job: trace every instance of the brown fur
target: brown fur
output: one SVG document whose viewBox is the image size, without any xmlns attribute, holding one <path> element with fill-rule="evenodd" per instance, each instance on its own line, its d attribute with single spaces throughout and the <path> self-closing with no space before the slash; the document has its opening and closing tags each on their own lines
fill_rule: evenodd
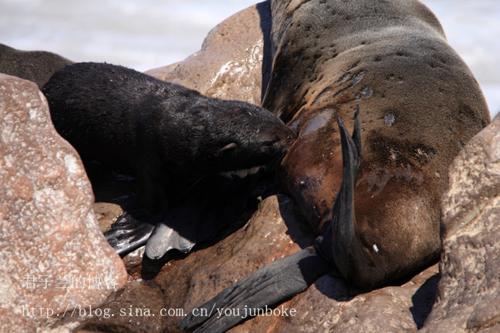
<svg viewBox="0 0 500 333">
<path fill-rule="evenodd" d="M 72 62 L 56 54 L 43 51 L 23 51 L 15 49 L 3 44 L 0 44 L 0 72 L 15 76 L 34 82 L 41 88 L 50 78 L 56 71 L 71 63 Z"/>
<path fill-rule="evenodd" d="M 343 1 L 323 0 L 287 1 L 272 1 L 273 26 L 272 37 L 274 54 L 273 73 L 263 105 L 280 116 L 299 132 L 299 137 L 282 163 L 283 180 L 288 190 L 295 198 L 313 227 L 318 231 L 331 219 L 331 209 L 342 178 L 342 161 L 338 127 L 334 116 L 337 112 L 351 129 L 354 110 L 358 105 L 361 111 L 363 158 L 355 190 L 356 230 L 365 258 L 355 258 L 351 272 L 342 272 L 358 285 L 371 286 L 399 277 L 428 263 L 439 251 L 440 196 L 447 187 L 447 169 L 452 160 L 466 142 L 489 122 L 489 115 L 484 98 L 476 81 L 467 67 L 447 43 L 439 22 L 425 6 L 414 0 L 359 0 Z M 373 251 L 374 243 L 380 250 L 379 254 Z M 370 256 L 378 257 L 371 262 Z"/>
</svg>

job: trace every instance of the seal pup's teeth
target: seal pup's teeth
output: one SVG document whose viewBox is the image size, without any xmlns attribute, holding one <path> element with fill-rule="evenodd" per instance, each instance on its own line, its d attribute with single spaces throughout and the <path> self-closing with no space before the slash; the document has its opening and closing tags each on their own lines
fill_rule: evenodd
<svg viewBox="0 0 500 333">
<path fill-rule="evenodd" d="M 221 175 L 227 178 L 233 178 L 237 177 L 242 179 L 245 178 L 250 175 L 254 175 L 256 174 L 264 168 L 263 166 L 257 166 L 247 169 L 234 170 L 218 173 Z"/>
<path fill-rule="evenodd" d="M 313 248 L 307 248 L 295 254 L 279 260 L 259 270 L 235 285 L 226 289 L 210 301 L 197 308 L 197 312 L 189 314 L 181 322 L 181 328 L 185 330 L 195 330 L 195 332 L 223 332 L 254 315 L 257 309 L 261 309 L 278 303 L 304 290 L 320 276 L 328 272 L 329 264 L 320 257 Z M 220 314 L 221 309 L 234 309 L 234 311 L 224 311 Z M 251 308 L 254 314 L 244 313 Z M 199 316 L 205 312 L 209 316 Z M 228 313 L 240 315 L 225 315 Z M 208 311 L 200 311 L 199 309 L 205 309 Z"/>
<path fill-rule="evenodd" d="M 226 178 L 232 179 L 233 178 L 238 177 L 237 172 L 238 171 L 228 171 L 224 172 L 218 173 L 222 176 Z"/>
<path fill-rule="evenodd" d="M 259 166 L 255 166 L 257 167 L 254 167 L 250 169 L 249 170 L 249 174 L 252 175 L 256 174 L 260 171 L 261 167 Z"/>
<path fill-rule="evenodd" d="M 241 169 L 243 170 L 238 170 L 236 173 L 236 175 L 240 178 L 246 178 L 248 175 L 249 174 L 248 169 Z"/>
<path fill-rule="evenodd" d="M 156 227 L 153 233 L 147 242 L 145 252 L 146 256 L 151 259 L 156 260 L 161 258 L 169 251 L 174 249 L 179 251 L 183 253 L 187 253 L 191 251 L 195 244 L 195 243 L 186 238 L 181 236 L 177 231 L 163 223 L 159 223 Z"/>
<path fill-rule="evenodd" d="M 126 213 L 118 218 L 116 222 L 111 225 L 111 229 L 104 233 L 104 235 L 109 244 L 113 247 L 120 256 L 124 256 L 140 247 L 144 246 L 154 229 L 154 225 L 137 220 L 130 215 Z"/>
</svg>

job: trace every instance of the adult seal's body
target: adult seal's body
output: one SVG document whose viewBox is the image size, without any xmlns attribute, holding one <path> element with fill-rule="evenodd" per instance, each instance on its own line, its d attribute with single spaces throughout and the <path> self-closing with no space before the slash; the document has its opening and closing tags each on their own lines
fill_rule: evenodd
<svg viewBox="0 0 500 333">
<path fill-rule="evenodd" d="M 403 200 L 395 210 L 404 214 L 392 215 L 402 221 L 412 219 L 418 209 L 426 207 L 430 215 L 425 219 L 437 227 L 438 201 L 447 183 L 446 174 L 449 163 L 463 145 L 490 120 L 482 93 L 468 68 L 446 42 L 441 26 L 433 14 L 418 1 L 316 1 L 273 1 L 273 45 L 276 50 L 272 79 L 263 105 L 299 131 L 300 137 L 287 155 L 284 165 L 285 184 L 300 204 L 312 225 L 317 228 L 330 219 L 331 205 L 339 188 L 341 159 L 339 140 L 334 113 L 349 121 L 356 106 L 361 109 L 364 164 L 360 171 L 360 185 L 364 184 L 364 190 L 357 190 L 359 199 L 371 204 L 359 205 L 361 215 L 370 215 L 369 220 L 376 220 L 371 203 L 380 200 L 392 202 L 388 196 Z"/>
<path fill-rule="evenodd" d="M 71 63 L 71 61 L 51 52 L 41 51 L 24 51 L 15 49 L 3 44 L 0 44 L 0 72 L 22 78 L 36 83 L 41 88 L 56 71 Z"/>
<path fill-rule="evenodd" d="M 245 176 L 283 155 L 292 132 L 278 119 L 266 110 L 247 103 L 207 98 L 194 91 L 175 84 L 164 82 L 127 68 L 106 64 L 80 63 L 68 66 L 56 73 L 42 89 L 49 102 L 52 119 L 58 132 L 74 146 L 85 162 L 94 160 L 137 178 L 139 200 L 151 215 L 165 216 L 165 212 L 181 206 L 189 191 L 201 179 L 209 175 L 220 174 Z M 107 235 L 120 253 L 126 253 L 141 245 L 149 238 L 145 253 L 152 259 L 157 259 L 173 248 L 186 252 L 204 236 L 197 234 L 199 220 L 185 225 L 180 220 L 157 224 L 154 234 L 150 238 L 151 228 L 126 226 L 118 226 Z M 170 216 L 182 216 L 187 209 L 182 209 Z"/>
<path fill-rule="evenodd" d="M 441 26 L 433 14 L 418 1 L 388 1 L 366 0 L 342 1 L 328 0 L 272 1 L 271 5 L 273 21 L 272 28 L 273 70 L 263 105 L 277 114 L 300 134 L 282 162 L 282 179 L 289 193 L 293 195 L 308 220 L 320 236 L 316 245 L 266 267 L 222 293 L 204 306 L 210 308 L 249 308 L 275 304 L 305 289 L 318 277 L 328 271 L 334 271 L 359 288 L 370 289 L 398 280 L 430 264 L 439 254 L 440 197 L 447 185 L 447 169 L 453 158 L 467 141 L 490 121 L 483 95 L 468 68 L 446 42 Z M 244 319 L 238 317 L 189 317 L 183 321 L 183 328 L 214 332 L 225 330 Z M 354 113 L 357 108 L 361 110 L 357 126 L 353 126 Z M 346 120 L 346 126 L 337 124 L 337 116 Z M 350 137 L 346 128 L 354 128 L 354 138 Z"/>
</svg>

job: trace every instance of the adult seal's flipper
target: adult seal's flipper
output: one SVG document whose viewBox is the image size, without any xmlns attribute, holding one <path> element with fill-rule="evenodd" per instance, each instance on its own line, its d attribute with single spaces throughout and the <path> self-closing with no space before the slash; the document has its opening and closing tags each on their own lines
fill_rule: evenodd
<svg viewBox="0 0 500 333">
<path fill-rule="evenodd" d="M 319 277 L 327 272 L 329 268 L 328 263 L 318 256 L 314 248 L 309 247 L 291 256 L 286 257 L 271 264 L 257 271 L 235 285 L 224 290 L 217 296 L 194 311 L 181 322 L 181 328 L 185 330 L 194 330 L 194 332 L 223 332 L 252 316 L 248 314 L 255 313 L 257 309 L 262 309 L 266 306 L 271 306 L 279 303 L 303 291 Z M 209 316 L 199 316 L 205 312 Z"/>
<path fill-rule="evenodd" d="M 104 234 L 108 242 L 116 251 L 120 256 L 124 256 L 142 246 L 144 246 L 154 230 L 154 225 L 137 220 L 129 214 L 125 213 L 118 218 L 116 222 L 111 225 L 111 229 Z"/>
<path fill-rule="evenodd" d="M 181 236 L 175 229 L 163 223 L 159 223 L 156 227 L 153 233 L 147 242 L 145 253 L 148 258 L 154 260 L 162 258 L 169 250 L 177 250 L 183 253 L 187 253 L 191 251 L 195 244 L 195 242 L 190 240 L 186 237 Z"/>
<path fill-rule="evenodd" d="M 343 177 L 341 187 L 334 204 L 332 215 L 333 219 L 327 226 L 317 241 L 318 252 L 334 266 L 346 278 L 350 280 L 354 263 L 353 258 L 359 256 L 363 256 L 356 233 L 355 224 L 354 190 L 358 171 L 361 161 L 361 129 L 359 115 L 359 110 L 357 110 L 355 115 L 354 128 L 352 138 L 349 134 L 341 118 L 337 118 L 341 138 L 341 142 L 343 161 Z"/>
</svg>

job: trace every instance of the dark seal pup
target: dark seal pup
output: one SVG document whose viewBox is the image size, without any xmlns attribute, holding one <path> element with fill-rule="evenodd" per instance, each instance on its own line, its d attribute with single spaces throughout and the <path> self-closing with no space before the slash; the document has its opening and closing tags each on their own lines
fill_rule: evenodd
<svg viewBox="0 0 500 333">
<path fill-rule="evenodd" d="M 335 272 L 360 289 L 372 289 L 404 278 L 432 263 L 439 255 L 440 197 L 446 189 L 448 166 L 464 144 L 489 122 L 489 114 L 480 89 L 468 68 L 446 42 L 441 26 L 433 14 L 420 1 L 378 0 L 271 0 L 273 68 L 263 106 L 277 114 L 298 132 L 298 137 L 283 160 L 281 168 L 283 183 L 319 236 L 318 244 L 266 267 L 225 291 L 204 306 L 211 308 L 258 308 L 279 303 L 304 289 L 326 271 Z M 183 322 L 184 328 L 210 332 L 222 332 L 245 318 L 227 317 L 214 317 L 188 317 Z M 341 122 L 337 123 L 338 115 L 347 121 L 345 127 L 354 129 L 355 137 L 351 140 Z M 353 115 L 357 108 L 361 109 L 360 124 L 354 126 Z"/>
<path fill-rule="evenodd" d="M 84 161 L 96 160 L 137 178 L 139 199 L 150 214 L 158 213 L 161 217 L 167 211 L 179 206 L 200 179 L 215 174 L 244 177 L 282 156 L 293 133 L 282 122 L 266 110 L 244 102 L 222 100 L 205 97 L 194 91 L 175 84 L 165 82 L 127 68 L 108 64 L 90 63 L 78 63 L 66 67 L 55 73 L 43 89 L 49 104 L 53 122 L 58 132 L 74 146 Z M 204 235 L 191 239 L 198 226 L 192 223 L 184 225 L 178 220 L 173 228 L 169 223 L 159 223 L 151 237 L 151 228 L 141 222 L 137 227 L 117 225 L 107 236 L 119 253 L 124 254 L 144 244 L 147 239 L 146 254 L 150 259 L 158 259 L 171 249 L 188 252 Z"/>
</svg>

